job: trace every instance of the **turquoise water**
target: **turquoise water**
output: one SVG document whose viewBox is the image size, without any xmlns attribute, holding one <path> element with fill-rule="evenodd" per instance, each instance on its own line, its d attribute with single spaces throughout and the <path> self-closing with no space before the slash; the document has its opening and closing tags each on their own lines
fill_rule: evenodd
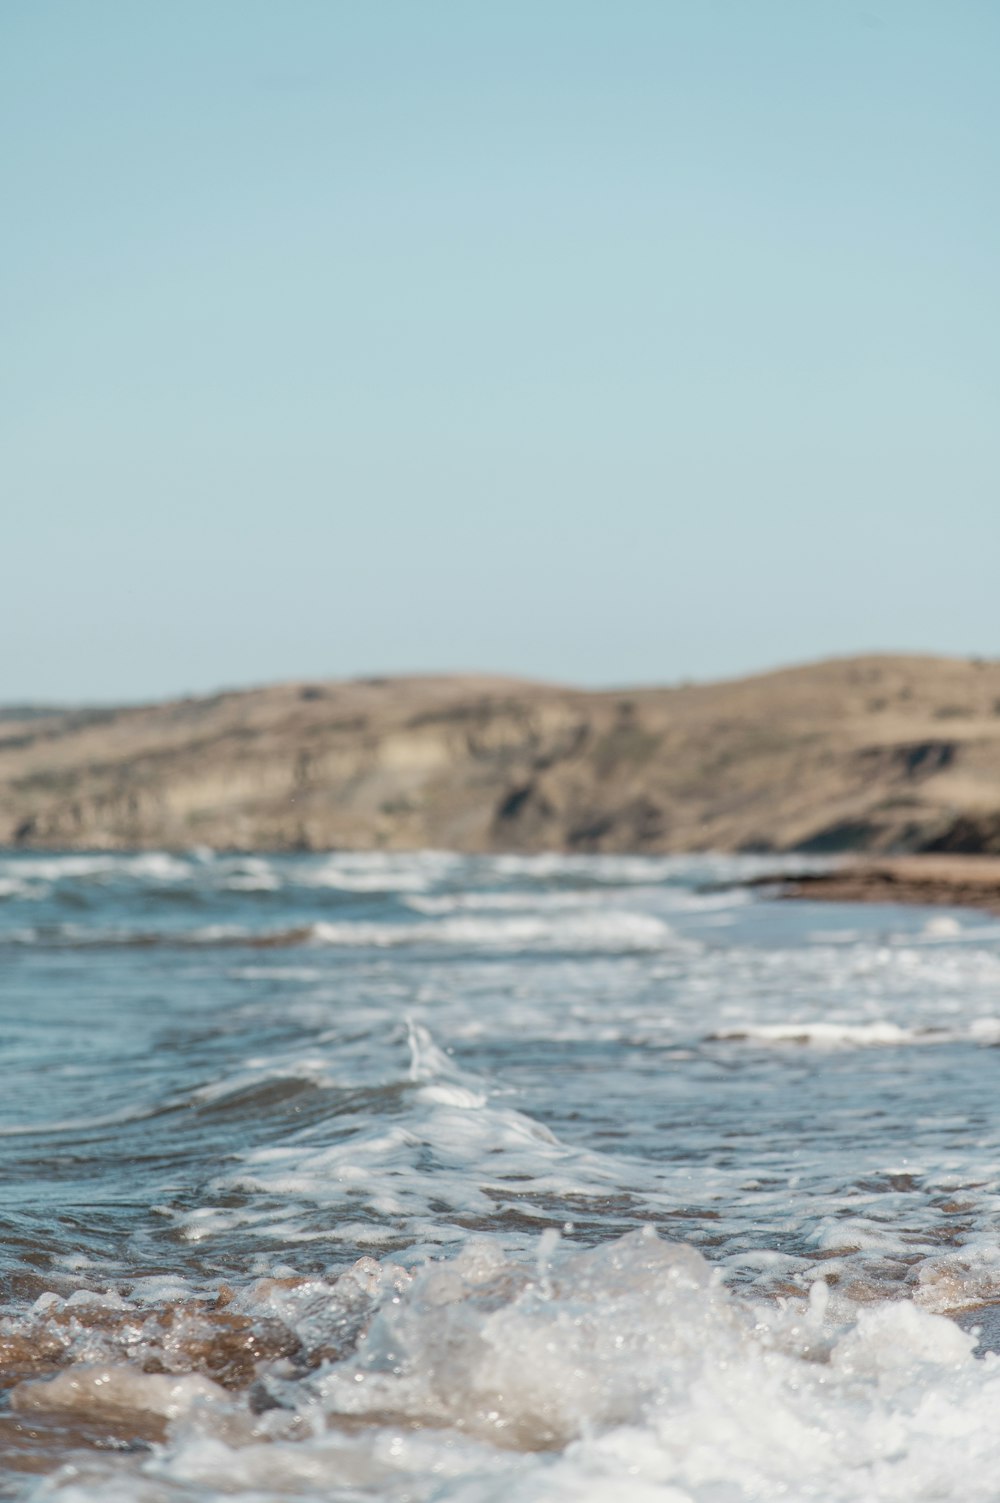
<svg viewBox="0 0 1000 1503">
<path fill-rule="evenodd" d="M 731 884 L 768 863 L 724 858 L 461 858 L 445 854 L 222 857 L 193 855 L 9 855 L 0 859 L 0 1004 L 7 1069 L 0 1110 L 3 1307 L 0 1342 L 8 1383 L 0 1424 L 5 1497 L 402 1499 L 597 1498 L 719 1501 L 763 1497 L 991 1497 L 1000 1450 L 986 1419 L 1000 1392 L 993 1347 L 1000 1288 L 1000 1125 L 996 1104 L 1000 1033 L 1000 924 L 956 912 L 779 902 Z"/>
</svg>

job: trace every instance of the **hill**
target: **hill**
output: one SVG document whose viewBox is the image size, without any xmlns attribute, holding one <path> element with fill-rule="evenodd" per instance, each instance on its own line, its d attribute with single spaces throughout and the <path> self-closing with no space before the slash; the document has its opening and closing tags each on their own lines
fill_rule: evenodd
<svg viewBox="0 0 1000 1503">
<path fill-rule="evenodd" d="M 6 715 L 0 722 L 0 845 L 38 848 L 449 848 L 468 851 L 919 850 L 1000 852 L 1000 663 L 925 657 L 876 656 L 818 663 L 723 683 L 613 691 L 588 691 L 487 677 L 414 677 L 282 685 L 139 707 Z"/>
</svg>

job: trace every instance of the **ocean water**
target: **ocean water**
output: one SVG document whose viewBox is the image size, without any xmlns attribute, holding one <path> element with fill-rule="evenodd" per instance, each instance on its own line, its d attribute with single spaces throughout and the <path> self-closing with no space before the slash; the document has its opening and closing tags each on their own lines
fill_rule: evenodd
<svg viewBox="0 0 1000 1503">
<path fill-rule="evenodd" d="M 784 902 L 731 884 L 781 864 L 725 858 L 462 858 L 450 855 L 231 856 L 190 854 L 0 856 L 0 1011 L 5 1065 L 1 1103 L 0 1497 L 81 1503 L 318 1500 L 435 1503 L 613 1499 L 615 1503 L 740 1503 L 744 1500 L 995 1500 L 1000 1488 L 1000 923 L 957 911 Z"/>
</svg>

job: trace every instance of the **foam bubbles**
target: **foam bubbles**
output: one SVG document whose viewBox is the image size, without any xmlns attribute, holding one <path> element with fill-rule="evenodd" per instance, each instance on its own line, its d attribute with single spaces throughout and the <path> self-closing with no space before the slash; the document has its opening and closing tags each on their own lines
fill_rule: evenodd
<svg viewBox="0 0 1000 1503">
<path fill-rule="evenodd" d="M 83 1502 L 214 1503 L 221 1499 L 475 1503 L 539 1500 L 716 1503 L 805 1496 L 823 1503 L 994 1498 L 1000 1451 L 995 1435 L 1000 1337 L 1000 1146 L 993 1047 L 1000 1041 L 1000 953 L 995 922 L 912 910 L 782 904 L 716 886 L 755 865 L 722 859 L 227 854 L 0 857 L 0 945 L 9 944 L 3 1132 L 11 1235 L 3 1250 L 10 1301 L 0 1309 L 0 1362 L 16 1398 L 0 1439 L 48 1457 L 44 1481 L 27 1480 L 20 1494 Z"/>
<path fill-rule="evenodd" d="M 556 949 L 582 952 L 601 951 L 657 950 L 668 946 L 674 938 L 671 928 L 655 915 L 606 910 L 581 916 L 559 912 L 475 917 L 460 915 L 426 922 L 418 926 L 368 923 L 316 923 L 311 934 L 316 943 L 335 946 L 397 947 L 416 944 L 513 950 Z"/>
<path fill-rule="evenodd" d="M 701 1254 L 645 1230 L 587 1252 L 546 1244 L 545 1255 L 511 1260 L 490 1239 L 471 1239 L 455 1256 L 426 1263 L 412 1275 L 388 1261 L 364 1260 L 334 1281 L 261 1280 L 243 1299 L 242 1308 L 283 1324 L 315 1357 L 298 1373 L 278 1356 L 260 1367 L 254 1404 L 197 1374 L 153 1376 L 111 1363 L 67 1370 L 46 1384 L 26 1383 L 14 1393 L 21 1414 L 60 1413 L 91 1421 L 126 1416 L 133 1425 L 165 1423 L 165 1444 L 146 1460 L 95 1461 L 54 1481 L 52 1492 L 79 1503 L 120 1496 L 195 1499 L 202 1503 L 245 1492 L 266 1499 L 365 1495 L 455 1503 L 512 1497 L 542 1500 L 616 1497 L 628 1503 L 806 1497 L 830 1503 L 863 1497 L 877 1503 L 920 1503 L 955 1495 L 981 1503 L 993 1497 L 1000 1445 L 993 1419 L 1000 1396 L 1000 1362 L 973 1357 L 974 1337 L 943 1318 L 907 1302 L 833 1308 L 820 1287 L 807 1302 L 762 1306 L 729 1293 Z"/>
</svg>

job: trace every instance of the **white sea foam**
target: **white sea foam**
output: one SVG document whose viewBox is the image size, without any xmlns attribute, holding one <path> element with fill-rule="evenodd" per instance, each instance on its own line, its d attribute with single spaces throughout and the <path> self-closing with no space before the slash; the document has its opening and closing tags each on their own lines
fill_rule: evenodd
<svg viewBox="0 0 1000 1503">
<path fill-rule="evenodd" d="M 233 979 L 253 982 L 263 980 L 275 982 L 292 982 L 311 983 L 320 979 L 322 972 L 315 967 L 308 966 L 254 965 L 233 968 L 229 973 Z"/>
<path fill-rule="evenodd" d="M 748 1024 L 717 1030 L 707 1037 L 712 1041 L 805 1045 L 822 1048 L 929 1046 L 960 1042 L 969 1042 L 991 1047 L 1000 1042 L 1000 1018 L 985 1017 L 974 1020 L 965 1028 L 928 1027 L 915 1029 L 887 1021 L 857 1023 L 808 1021 L 752 1025 Z"/>
<path fill-rule="evenodd" d="M 461 1240 L 457 1219 L 497 1214 L 505 1204 L 514 1204 L 530 1219 L 534 1199 L 548 1196 L 599 1200 L 619 1191 L 622 1178 L 613 1156 L 592 1154 L 563 1144 L 543 1125 L 514 1109 L 490 1102 L 482 1092 L 455 1081 L 431 1081 L 417 1085 L 404 1121 L 358 1127 L 336 1143 L 311 1148 L 307 1141 L 249 1150 L 242 1155 L 242 1167 L 222 1175 L 209 1187 L 210 1193 L 229 1197 L 234 1192 L 281 1199 L 292 1207 L 304 1202 L 339 1210 L 354 1217 L 401 1218 L 425 1241 Z M 206 1234 L 205 1217 L 182 1214 L 178 1219 L 187 1236 L 201 1240 Z"/>
<path fill-rule="evenodd" d="M 15 863 L 10 864 L 21 875 L 46 881 L 57 881 L 63 879 L 83 879 L 109 874 L 122 867 L 123 858 L 112 855 L 55 855 L 42 857 L 18 857 Z"/>
<path fill-rule="evenodd" d="M 46 897 L 50 889 L 44 883 L 19 880 L 15 877 L 0 877 L 0 899 L 37 899 Z"/>
<path fill-rule="evenodd" d="M 791 1021 L 780 1024 L 739 1024 L 729 1028 L 719 1028 L 707 1036 L 712 1043 L 770 1043 L 774 1045 L 809 1045 L 822 1049 L 900 1048 L 911 1044 L 923 1048 L 950 1043 L 974 1043 L 990 1048 L 1000 1042 L 1000 1018 L 975 1018 L 966 1027 L 958 1028 L 929 1025 L 922 1028 L 908 1028 L 894 1022 L 837 1022 Z"/>
<path fill-rule="evenodd" d="M 76 1375 L 45 1395 L 51 1410 L 25 1409 L 8 1438 L 33 1432 L 101 1436 L 107 1449 L 56 1441 L 72 1469 L 23 1487 L 65 1503 L 215 1503 L 243 1492 L 257 1503 L 746 1503 L 807 1496 L 816 1503 L 994 1503 L 1000 1446 L 993 1421 L 1000 1394 L 994 1357 L 972 1358 L 973 1338 L 946 1317 L 981 1323 L 980 1350 L 1000 1347 L 1000 1131 L 995 1110 L 994 1054 L 1000 1040 L 1000 946 L 991 926 L 971 915 L 931 927 L 921 911 L 768 904 L 746 894 L 693 891 L 739 867 L 701 859 L 190 856 L 191 879 L 148 873 L 114 881 L 132 857 L 86 858 L 108 864 L 53 889 L 51 908 L 31 911 L 33 949 L 12 964 L 5 1078 L 5 1152 L 15 1226 L 39 1226 L 49 1262 L 23 1268 L 31 1294 L 0 1312 L 0 1335 L 30 1357 L 52 1351 Z M 187 1385 L 192 1364 L 211 1367 L 212 1323 L 238 1343 L 240 1321 L 255 1323 L 242 1387 L 220 1394 Z M 164 1439 L 152 1451 L 111 1450 L 118 1423 Z M 256 1340 L 278 1330 L 295 1338 L 269 1358 Z M 0 861 L 0 881 L 49 882 Z M 231 882 L 275 879 L 264 900 Z M 49 960 L 48 947 L 79 943 L 82 952 Z M 52 1288 L 36 1300 L 39 1267 L 50 1267 Z M 38 1079 L 55 1081 L 57 1122 Z M 17 899 L 2 906 L 6 923 L 18 924 Z"/>
<path fill-rule="evenodd" d="M 790 856 L 719 855 L 709 853 L 691 856 L 599 855 L 570 855 L 558 853 L 504 855 L 491 858 L 490 867 L 506 879 L 537 881 L 568 879 L 612 886 L 650 885 L 674 882 L 687 888 L 693 885 L 736 883 L 749 879 L 773 874 L 777 882 L 786 871 L 821 871 L 835 868 L 839 863 L 837 858 Z"/>
<path fill-rule="evenodd" d="M 463 1240 L 462 1222 L 501 1213 L 512 1206 L 525 1223 L 547 1220 L 550 1199 L 600 1203 L 640 1176 L 647 1205 L 668 1209 L 672 1201 L 653 1176 L 628 1166 L 611 1153 L 594 1153 L 562 1142 L 547 1126 L 491 1096 L 477 1076 L 458 1069 L 421 1024 L 408 1026 L 407 1112 L 398 1120 L 348 1122 L 338 1141 L 314 1146 L 308 1129 L 287 1143 L 247 1150 L 239 1156 L 240 1166 L 218 1176 L 207 1189 L 218 1200 L 252 1196 L 244 1209 L 223 1210 L 210 1205 L 172 1215 L 185 1239 L 199 1242 L 243 1224 L 276 1227 L 273 1211 L 262 1209 L 257 1197 L 285 1202 L 295 1219 L 308 1204 L 339 1211 L 338 1225 L 322 1234 L 339 1240 L 345 1236 L 340 1217 L 404 1221 L 425 1245 Z M 267 1077 L 252 1074 L 206 1088 L 210 1100 Z M 301 1061 L 294 1071 L 311 1080 L 310 1067 L 321 1062 Z M 294 1067 L 287 1063 L 274 1066 L 274 1075 L 289 1076 Z M 282 1235 L 289 1235 L 290 1222 L 282 1220 Z"/>
<path fill-rule="evenodd" d="M 829 1048 L 891 1046 L 932 1041 L 937 1035 L 931 1032 L 919 1033 L 890 1022 L 855 1023 L 815 1022 L 790 1022 L 777 1024 L 746 1025 L 731 1029 L 720 1029 L 709 1037 L 719 1041 L 746 1041 L 780 1044 L 802 1044 Z"/>
<path fill-rule="evenodd" d="M 82 880 L 117 876 L 156 882 L 173 882 L 187 879 L 193 871 L 189 862 L 165 852 L 152 851 L 134 855 L 104 854 L 83 855 L 63 854 L 41 857 L 18 857 L 8 864 L 8 869 L 21 876 L 46 881 Z"/>
<path fill-rule="evenodd" d="M 423 851 L 415 854 L 401 855 L 377 852 L 339 853 L 330 857 L 318 866 L 305 868 L 297 876 L 302 885 L 361 893 L 422 892 L 461 865 L 462 858 L 446 852 Z"/>
<path fill-rule="evenodd" d="M 540 912 L 590 910 L 606 906 L 607 896 L 602 891 L 584 890 L 529 891 L 466 891 L 448 894 L 406 897 L 405 905 L 420 913 L 435 916 L 469 912 L 535 914 Z"/>
<path fill-rule="evenodd" d="M 586 915 L 521 913 L 513 915 L 475 917 L 460 915 L 418 925 L 399 925 L 358 922 L 319 922 L 312 926 L 312 940 L 325 945 L 393 947 L 416 944 L 511 949 L 564 949 L 584 952 L 601 951 L 655 950 L 682 943 L 664 921 L 647 913 L 603 909 Z"/>
<path fill-rule="evenodd" d="M 918 935 L 902 934 L 898 936 L 898 942 L 904 944 L 931 945 L 950 945 L 959 944 L 971 946 L 981 945 L 996 946 L 1000 940 L 1000 923 L 976 916 L 972 921 L 962 921 L 949 915 L 936 915 L 928 920 Z"/>
<path fill-rule="evenodd" d="M 1000 1450 L 995 1415 L 1000 1399 L 1000 1361 L 972 1357 L 975 1337 L 910 1302 L 833 1309 L 824 1284 L 783 1308 L 744 1302 L 727 1292 L 697 1251 L 644 1231 L 592 1251 L 562 1251 L 547 1233 L 532 1257 L 511 1260 L 487 1239 L 470 1239 L 456 1256 L 407 1272 L 369 1258 L 334 1283 L 315 1281 L 288 1289 L 266 1283 L 241 1308 L 258 1307 L 313 1342 L 361 1322 L 357 1350 L 299 1378 L 276 1366 L 260 1379 L 277 1407 L 255 1416 L 204 1379 L 93 1367 L 19 1391 L 18 1410 L 37 1415 L 47 1406 L 84 1421 L 110 1402 L 169 1418 L 168 1444 L 146 1458 L 111 1460 L 97 1455 L 42 1487 L 65 1502 L 219 1500 L 243 1491 L 263 1503 L 289 1498 L 407 1497 L 425 1503 L 501 1503 L 508 1499 L 641 1503 L 751 1503 L 762 1498 L 807 1497 L 821 1503 L 925 1503 L 959 1496 L 966 1503 L 993 1503 Z"/>
</svg>

